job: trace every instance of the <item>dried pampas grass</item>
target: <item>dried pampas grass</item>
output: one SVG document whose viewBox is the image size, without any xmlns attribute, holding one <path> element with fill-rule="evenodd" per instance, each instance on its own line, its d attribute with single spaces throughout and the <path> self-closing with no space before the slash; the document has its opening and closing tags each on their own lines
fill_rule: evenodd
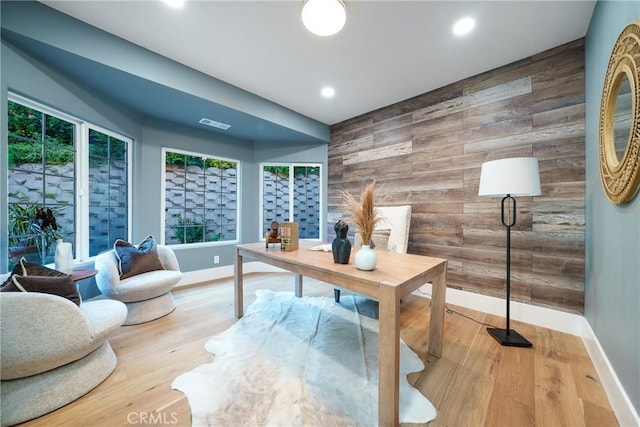
<svg viewBox="0 0 640 427">
<path fill-rule="evenodd" d="M 374 210 L 375 192 L 375 187 L 376 181 L 374 180 L 363 189 L 359 202 L 355 199 L 353 195 L 348 192 L 341 192 L 343 204 L 339 209 L 345 216 L 345 220 L 354 224 L 357 230 L 361 233 L 362 244 L 368 245 L 371 244 L 372 235 L 376 224 L 383 218 Z"/>
</svg>

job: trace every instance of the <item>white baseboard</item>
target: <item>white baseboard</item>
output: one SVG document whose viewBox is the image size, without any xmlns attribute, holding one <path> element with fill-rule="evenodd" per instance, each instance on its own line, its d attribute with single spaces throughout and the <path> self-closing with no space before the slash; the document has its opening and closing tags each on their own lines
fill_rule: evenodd
<svg viewBox="0 0 640 427">
<path fill-rule="evenodd" d="M 583 316 L 542 307 L 512 301 L 510 305 L 510 316 L 511 320 L 515 320 L 558 331 L 578 336 L 582 336 L 584 330 L 583 323 Z M 505 299 L 483 295 L 476 293 L 449 288 L 447 288 L 446 299 L 446 303 L 468 308 L 485 313 L 504 317 L 506 313 L 506 306 Z M 431 295 L 431 284 L 429 283 L 420 288 L 420 291 Z M 416 292 L 417 295 L 425 296 L 422 292 Z"/>
<path fill-rule="evenodd" d="M 621 427 L 636 427 L 640 426 L 640 417 L 633 407 L 632 403 L 621 384 L 606 355 L 589 323 L 584 318 L 584 333 L 582 337 L 585 346 L 607 395 Z"/>
<path fill-rule="evenodd" d="M 618 378 L 591 327 L 584 316 L 512 301 L 510 307 L 511 319 L 570 334 L 581 337 L 597 372 L 604 389 L 621 427 L 640 427 L 640 419 Z M 447 288 L 446 303 L 468 308 L 482 312 L 504 317 L 506 308 L 504 299 L 479 294 L 455 289 Z M 186 286 L 209 281 L 233 277 L 234 273 L 233 265 L 220 267 L 184 273 L 182 279 L 176 287 Z M 259 262 L 248 262 L 243 265 L 243 273 L 276 272 L 286 272 L 286 270 Z M 431 295 L 431 284 L 426 284 L 414 293 L 420 296 Z"/>
</svg>

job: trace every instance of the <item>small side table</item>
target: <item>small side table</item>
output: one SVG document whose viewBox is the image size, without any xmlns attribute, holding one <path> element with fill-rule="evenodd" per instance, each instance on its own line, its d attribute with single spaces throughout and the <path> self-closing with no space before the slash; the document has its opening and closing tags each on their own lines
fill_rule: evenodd
<svg viewBox="0 0 640 427">
<path fill-rule="evenodd" d="M 98 273 L 98 270 L 92 269 L 74 269 L 70 275 L 71 279 L 75 282 L 76 282 L 93 277 Z"/>
</svg>

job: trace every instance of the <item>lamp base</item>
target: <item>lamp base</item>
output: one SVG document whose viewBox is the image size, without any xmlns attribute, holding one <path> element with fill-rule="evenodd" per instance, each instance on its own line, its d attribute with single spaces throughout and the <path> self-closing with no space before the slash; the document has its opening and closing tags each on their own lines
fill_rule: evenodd
<svg viewBox="0 0 640 427">
<path fill-rule="evenodd" d="M 511 329 L 507 333 L 506 329 L 491 328 L 487 328 L 487 332 L 502 345 L 505 346 L 523 347 L 530 348 L 532 347 L 532 343 L 515 331 Z"/>
</svg>

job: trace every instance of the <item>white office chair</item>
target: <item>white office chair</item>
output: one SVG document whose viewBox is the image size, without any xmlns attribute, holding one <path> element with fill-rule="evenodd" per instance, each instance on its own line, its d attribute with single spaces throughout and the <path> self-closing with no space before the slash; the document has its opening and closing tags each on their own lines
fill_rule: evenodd
<svg viewBox="0 0 640 427">
<path fill-rule="evenodd" d="M 406 253 L 408 245 L 409 233 L 411 218 L 411 205 L 396 206 L 376 207 L 376 211 L 381 215 L 382 220 L 378 222 L 374 230 L 390 230 L 387 248 L 376 247 L 377 250 L 386 250 L 399 253 Z M 337 303 L 340 299 L 340 289 L 334 287 L 334 298 Z M 353 248 L 356 250 L 359 248 L 356 241 Z"/>
</svg>

